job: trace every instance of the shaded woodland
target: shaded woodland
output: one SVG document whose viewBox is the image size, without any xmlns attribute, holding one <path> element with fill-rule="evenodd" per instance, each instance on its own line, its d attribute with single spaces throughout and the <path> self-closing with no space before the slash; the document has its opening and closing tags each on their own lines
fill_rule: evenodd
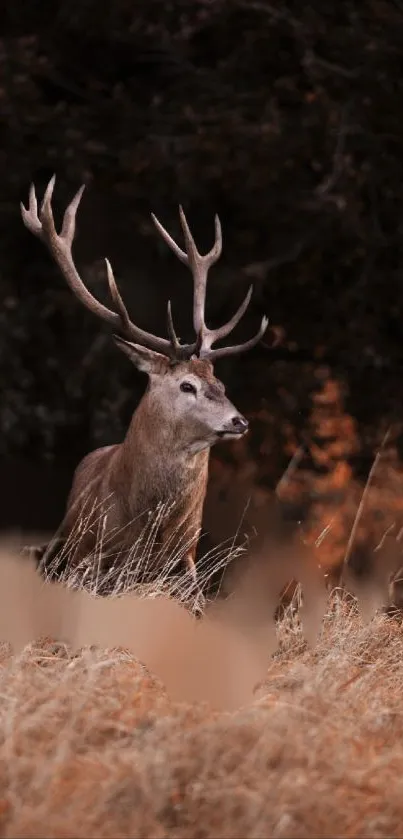
<svg viewBox="0 0 403 839">
<path fill-rule="evenodd" d="M 46 498 L 45 475 L 63 474 L 56 495 L 81 456 L 94 447 L 121 439 L 145 382 L 117 352 L 103 326 L 74 300 L 44 248 L 24 229 L 18 210 L 33 180 L 40 194 L 56 171 L 55 209 L 60 213 L 83 181 L 88 186 L 80 210 L 75 255 L 84 279 L 102 300 L 107 298 L 103 259 L 108 255 L 131 314 L 140 327 L 166 335 L 166 303 L 170 297 L 179 335 L 190 340 L 192 282 L 156 234 L 149 215 L 153 210 L 174 236 L 179 236 L 178 203 L 183 205 L 201 249 L 212 242 L 214 213 L 221 215 L 224 237 L 223 257 L 210 276 L 207 315 L 213 325 L 230 316 L 253 281 L 255 295 L 238 333 L 241 340 L 253 333 L 264 313 L 285 332 L 282 345 L 270 350 L 271 335 L 246 357 L 217 363 L 216 372 L 225 382 L 231 399 L 253 422 L 246 442 L 216 449 L 212 466 L 212 494 L 205 510 L 213 540 L 226 537 L 216 529 L 218 502 L 228 503 L 228 487 L 253 485 L 259 508 L 273 493 L 293 455 L 299 460 L 281 494 L 284 515 L 306 523 L 306 537 L 315 542 L 331 521 L 329 535 L 323 540 L 321 562 L 332 563 L 343 557 L 362 488 L 386 431 L 389 436 L 354 550 L 366 559 L 389 529 L 398 535 L 401 503 L 403 315 L 403 4 L 398 0 L 275 2 L 248 0 L 141 0 L 34 2 L 15 0 L 0 9 L 0 281 L 1 285 L 0 332 L 0 453 L 4 475 L 14 476 L 13 499 L 32 508 L 32 494 Z M 15 478 L 26 461 L 40 484 Z M 52 526 L 45 514 L 52 501 L 44 500 L 39 527 Z M 6 527 L 19 516 L 10 505 Z"/>
</svg>

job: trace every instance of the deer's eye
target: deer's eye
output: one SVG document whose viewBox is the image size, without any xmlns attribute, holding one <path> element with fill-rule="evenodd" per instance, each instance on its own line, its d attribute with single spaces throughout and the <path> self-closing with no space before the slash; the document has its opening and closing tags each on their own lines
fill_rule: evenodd
<svg viewBox="0 0 403 839">
<path fill-rule="evenodd" d="M 183 381 L 180 385 L 181 392 L 182 391 L 187 393 L 191 393 L 195 395 L 197 394 L 197 392 L 196 388 L 191 382 L 185 381 Z"/>
</svg>

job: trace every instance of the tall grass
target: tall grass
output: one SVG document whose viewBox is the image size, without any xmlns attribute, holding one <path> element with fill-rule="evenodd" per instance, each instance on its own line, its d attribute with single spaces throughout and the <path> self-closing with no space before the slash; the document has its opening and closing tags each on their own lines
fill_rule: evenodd
<svg viewBox="0 0 403 839">
<path fill-rule="evenodd" d="M 39 584 L 30 564 L 6 549 L 0 557 L 0 624 L 13 634 L 25 615 L 33 618 L 32 642 L 13 652 L 5 642 L 0 649 L 0 836 L 11 837 L 188 837 L 328 837 L 403 836 L 403 771 L 401 694 L 403 683 L 403 626 L 377 610 L 384 596 L 378 581 L 354 585 L 359 603 L 340 588 L 328 597 L 317 575 L 305 572 L 294 550 L 287 554 L 282 547 L 267 565 L 267 544 L 259 557 L 248 556 L 247 573 L 241 576 L 230 598 L 207 609 L 203 621 L 195 621 L 190 613 L 196 596 L 194 582 L 178 571 L 194 533 L 179 552 L 174 538 L 159 556 L 156 535 L 167 508 L 160 508 L 143 530 L 125 563 L 108 554 L 108 539 L 100 516 L 96 551 L 76 565 L 68 563 L 78 534 L 63 545 L 63 585 Z M 199 581 L 205 587 L 213 574 L 246 551 L 233 540 L 200 560 Z M 276 627 L 272 617 L 280 586 L 291 576 L 303 578 L 302 588 Z M 43 638 L 47 607 L 50 611 L 49 627 L 64 627 L 66 644 L 52 630 Z M 60 554 L 45 568 L 47 574 L 58 567 Z M 112 597 L 97 598 L 107 591 Z"/>
<path fill-rule="evenodd" d="M 126 650 L 85 648 L 73 655 L 66 646 L 45 642 L 29 645 L 17 656 L 4 645 L 0 650 L 0 835 L 7 837 L 126 837 L 252 837 L 400 837 L 403 832 L 403 716 L 400 709 L 403 680 L 403 636 L 400 624 L 380 615 L 365 623 L 351 602 L 343 596 L 335 598 L 325 616 L 316 648 L 308 648 L 296 616 L 290 609 L 278 627 L 279 650 L 267 661 L 266 672 L 253 700 L 236 711 L 214 711 L 208 703 L 174 700 L 162 683 Z M 180 636 L 171 635 L 169 644 L 180 648 Z M 214 649 L 205 647 L 204 654 L 214 657 Z M 173 655 L 171 667 L 178 666 Z"/>
<path fill-rule="evenodd" d="M 200 606 L 200 591 L 208 591 L 212 579 L 218 576 L 245 552 L 246 544 L 237 544 L 237 535 L 202 555 L 197 562 L 197 585 L 194 578 L 186 572 L 186 554 L 197 545 L 200 534 L 190 527 L 184 532 L 178 528 L 172 532 L 169 539 L 162 544 L 157 540 L 162 527 L 172 513 L 175 504 L 159 504 L 155 511 L 142 515 L 111 534 L 107 532 L 107 521 L 108 510 L 104 503 L 83 511 L 75 527 L 63 541 L 57 532 L 49 541 L 47 549 L 39 563 L 39 567 L 45 579 L 59 581 L 69 588 L 85 590 L 94 595 L 122 596 L 134 591 L 139 596 L 154 597 L 169 596 L 192 610 L 196 602 Z M 89 527 L 96 530 L 96 544 L 93 550 L 75 561 L 75 550 Z M 125 533 L 133 524 L 137 525 L 142 520 L 142 528 L 130 547 L 125 546 L 120 552 L 111 547 L 119 537 L 124 542 Z M 26 555 L 35 555 L 35 546 L 23 549 Z"/>
</svg>

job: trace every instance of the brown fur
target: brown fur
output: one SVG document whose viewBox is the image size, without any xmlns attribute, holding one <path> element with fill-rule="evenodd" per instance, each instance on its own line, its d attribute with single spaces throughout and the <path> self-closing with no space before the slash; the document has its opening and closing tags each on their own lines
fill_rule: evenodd
<svg viewBox="0 0 403 839">
<path fill-rule="evenodd" d="M 155 398 L 152 377 L 157 378 L 158 389 L 165 395 L 165 386 L 190 374 L 198 379 L 205 403 L 214 406 L 219 417 L 236 416 L 236 411 L 225 395 L 224 385 L 214 377 L 213 368 L 210 362 L 196 358 L 177 364 L 158 358 L 146 392 L 134 413 L 124 441 L 120 444 L 100 448 L 86 456 L 76 469 L 64 519 L 58 533 L 63 543 L 67 538 L 74 547 L 69 552 L 71 565 L 76 566 L 86 558 L 96 556 L 103 531 L 103 565 L 107 566 L 118 558 L 119 565 L 125 562 L 144 529 L 149 512 L 154 513 L 158 505 L 174 505 L 161 522 L 154 544 L 154 571 L 164 560 L 164 546 L 169 546 L 169 554 L 175 549 L 184 555 L 187 567 L 195 580 L 195 556 L 208 477 L 209 449 L 215 440 L 206 439 L 206 447 L 194 454 L 189 448 L 197 418 L 170 414 L 168 393 L 165 410 Z M 185 554 L 182 547 L 190 542 Z"/>
</svg>

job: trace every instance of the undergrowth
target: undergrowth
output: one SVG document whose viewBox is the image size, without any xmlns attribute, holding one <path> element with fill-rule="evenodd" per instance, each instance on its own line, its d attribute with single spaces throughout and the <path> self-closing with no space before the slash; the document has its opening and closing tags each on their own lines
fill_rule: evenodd
<svg viewBox="0 0 403 839">
<path fill-rule="evenodd" d="M 279 647 L 251 704 L 233 713 L 216 713 L 205 703 L 174 702 L 166 693 L 164 686 L 125 650 L 84 649 L 74 656 L 67 647 L 48 641 L 28 646 L 16 657 L 4 644 L 1 650 L 0 687 L 2 700 L 0 706 L 0 835 L 10 837 L 224 837 L 401 836 L 403 831 L 403 716 L 400 709 L 403 678 L 403 637 L 401 624 L 379 614 L 365 624 L 351 601 L 339 596 L 327 613 L 315 648 L 306 646 L 297 617 L 290 610 L 278 627 Z"/>
</svg>

